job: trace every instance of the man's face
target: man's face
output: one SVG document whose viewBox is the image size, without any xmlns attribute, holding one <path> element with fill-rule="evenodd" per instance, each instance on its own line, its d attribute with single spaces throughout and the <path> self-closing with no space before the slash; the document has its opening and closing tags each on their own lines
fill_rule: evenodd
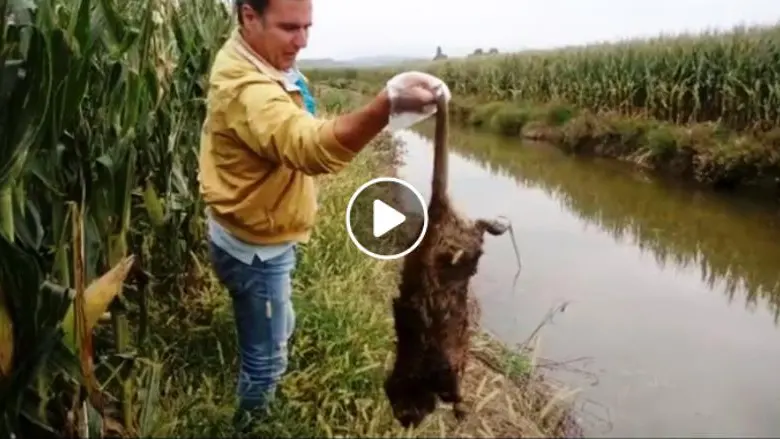
<svg viewBox="0 0 780 439">
<path fill-rule="evenodd" d="M 293 66 L 300 50 L 306 47 L 308 39 L 308 32 L 312 22 L 312 0 L 271 0 L 263 16 L 259 16 L 248 4 L 243 4 L 240 12 L 243 16 L 244 37 L 252 48 L 276 68 L 280 70 L 285 70 Z"/>
</svg>

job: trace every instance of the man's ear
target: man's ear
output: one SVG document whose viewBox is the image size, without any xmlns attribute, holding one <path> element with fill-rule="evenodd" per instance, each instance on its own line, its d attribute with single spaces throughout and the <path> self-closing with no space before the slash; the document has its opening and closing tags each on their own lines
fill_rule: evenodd
<svg viewBox="0 0 780 439">
<path fill-rule="evenodd" d="M 242 1 L 239 4 L 238 13 L 240 17 L 250 17 L 256 19 L 262 28 L 265 24 L 265 17 L 257 12 L 248 2 Z"/>
</svg>

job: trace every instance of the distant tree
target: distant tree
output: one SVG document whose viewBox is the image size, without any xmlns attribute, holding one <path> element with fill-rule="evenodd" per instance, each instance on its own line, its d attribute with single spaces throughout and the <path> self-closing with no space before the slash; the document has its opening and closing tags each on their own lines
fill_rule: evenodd
<svg viewBox="0 0 780 439">
<path fill-rule="evenodd" d="M 496 48 L 491 48 L 486 52 L 481 48 L 477 48 L 472 53 L 467 56 L 470 57 L 475 57 L 489 55 L 495 55 L 499 53 L 498 49 Z"/>
<path fill-rule="evenodd" d="M 352 79 L 357 79 L 358 75 L 358 73 L 357 69 L 353 68 L 349 68 L 344 70 L 343 77 L 345 79 L 349 79 L 354 80 Z"/>
</svg>

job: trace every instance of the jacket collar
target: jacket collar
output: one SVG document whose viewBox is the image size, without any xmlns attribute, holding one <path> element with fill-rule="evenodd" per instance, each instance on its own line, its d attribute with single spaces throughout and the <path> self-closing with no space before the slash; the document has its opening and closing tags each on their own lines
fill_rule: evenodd
<svg viewBox="0 0 780 439">
<path fill-rule="evenodd" d="M 232 44 L 237 53 L 248 61 L 262 73 L 271 77 L 276 80 L 284 80 L 284 74 L 272 66 L 262 57 L 253 50 L 242 36 L 238 28 L 236 28 L 232 31 L 231 38 Z"/>
</svg>

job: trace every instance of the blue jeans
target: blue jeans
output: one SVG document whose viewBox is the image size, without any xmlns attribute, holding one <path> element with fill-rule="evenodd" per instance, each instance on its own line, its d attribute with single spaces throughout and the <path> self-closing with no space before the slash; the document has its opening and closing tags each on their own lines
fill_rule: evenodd
<svg viewBox="0 0 780 439">
<path fill-rule="evenodd" d="M 295 327 L 295 315 L 291 299 L 291 275 L 296 263 L 295 246 L 274 258 L 264 261 L 256 257 L 251 265 L 247 265 L 211 243 L 211 261 L 216 274 L 228 290 L 232 300 L 238 339 L 240 358 L 240 369 L 237 388 L 240 410 L 253 411 L 266 408 L 273 398 L 280 378 L 287 371 L 288 359 L 287 343 Z"/>
</svg>

